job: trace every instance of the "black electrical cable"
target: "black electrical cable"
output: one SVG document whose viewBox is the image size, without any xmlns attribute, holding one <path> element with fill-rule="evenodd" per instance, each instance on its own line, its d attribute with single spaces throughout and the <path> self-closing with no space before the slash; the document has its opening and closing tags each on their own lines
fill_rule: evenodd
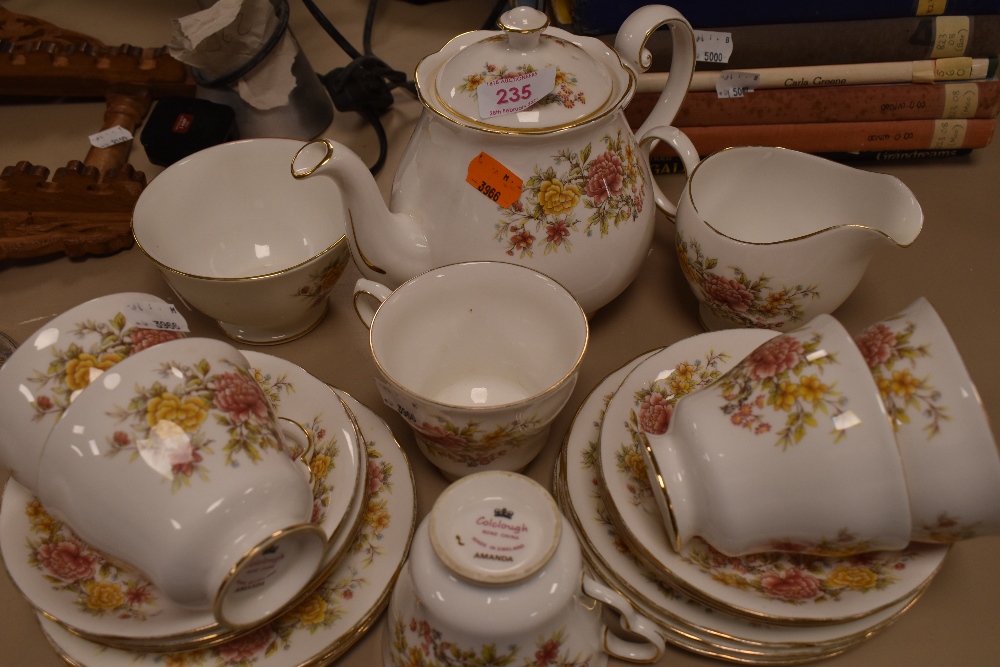
<svg viewBox="0 0 1000 667">
<path fill-rule="evenodd" d="M 192 68 L 191 73 L 196 83 L 204 87 L 211 87 L 215 88 L 230 86 L 248 73 L 264 60 L 273 50 L 287 30 L 290 11 L 287 0 L 271 0 L 274 7 L 277 20 L 277 24 L 268 39 L 254 54 L 248 61 L 239 67 L 227 73 L 212 79 L 208 79 L 196 68 Z"/>
</svg>

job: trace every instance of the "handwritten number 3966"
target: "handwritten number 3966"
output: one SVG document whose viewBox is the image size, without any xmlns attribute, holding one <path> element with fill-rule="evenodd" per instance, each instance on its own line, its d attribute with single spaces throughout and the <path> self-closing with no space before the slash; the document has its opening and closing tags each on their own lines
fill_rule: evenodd
<svg viewBox="0 0 1000 667">
<path fill-rule="evenodd" d="M 516 102 L 527 99 L 531 97 L 531 86 L 527 84 L 518 89 L 516 86 L 505 89 L 499 89 L 495 92 L 499 97 L 498 104 L 516 103 Z"/>
</svg>

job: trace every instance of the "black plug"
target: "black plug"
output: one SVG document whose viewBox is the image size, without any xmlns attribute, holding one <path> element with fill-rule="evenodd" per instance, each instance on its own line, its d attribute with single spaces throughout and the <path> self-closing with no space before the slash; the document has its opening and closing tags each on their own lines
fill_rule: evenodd
<svg viewBox="0 0 1000 667">
<path fill-rule="evenodd" d="M 394 103 L 390 85 L 386 79 L 394 74 L 382 61 L 374 57 L 359 57 L 345 67 L 335 69 L 319 78 L 327 89 L 337 110 L 342 111 L 369 112 L 378 115 L 385 113 Z"/>
</svg>

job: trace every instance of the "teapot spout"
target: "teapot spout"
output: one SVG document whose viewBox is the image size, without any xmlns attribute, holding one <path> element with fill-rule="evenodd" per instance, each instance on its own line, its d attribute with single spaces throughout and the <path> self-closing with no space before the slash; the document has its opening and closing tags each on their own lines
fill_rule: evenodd
<svg viewBox="0 0 1000 667">
<path fill-rule="evenodd" d="M 340 189 L 345 206 L 346 228 L 352 256 L 362 276 L 394 288 L 406 280 L 431 268 L 428 244 L 420 221 L 406 213 L 390 211 L 382 197 L 377 184 L 364 162 L 352 151 L 340 143 L 326 139 L 318 139 L 307 143 L 295 154 L 291 164 L 292 175 L 297 179 L 324 177 L 329 179 Z"/>
</svg>

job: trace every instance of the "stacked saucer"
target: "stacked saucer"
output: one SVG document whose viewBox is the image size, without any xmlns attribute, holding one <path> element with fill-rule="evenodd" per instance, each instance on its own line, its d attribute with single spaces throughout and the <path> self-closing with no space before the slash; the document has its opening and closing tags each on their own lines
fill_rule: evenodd
<svg viewBox="0 0 1000 667">
<path fill-rule="evenodd" d="M 322 564 L 308 585 L 274 619 L 252 627 L 235 630 L 218 623 L 210 610 L 194 610 L 171 601 L 139 572 L 92 549 L 61 522 L 54 519 L 28 490 L 12 479 L 6 487 L 0 512 L 0 545 L 12 580 L 36 609 L 43 629 L 59 654 L 76 665 L 195 664 L 209 655 L 253 657 L 256 664 L 278 667 L 318 664 L 337 656 L 353 644 L 374 621 L 386 603 L 411 538 L 415 521 L 414 486 L 410 466 L 388 427 L 372 411 L 342 391 L 330 387 L 293 364 L 266 354 L 243 352 L 258 383 L 280 416 L 301 425 L 312 437 L 311 461 L 313 504 L 311 521 L 328 536 Z"/>
<path fill-rule="evenodd" d="M 671 384 L 668 395 L 675 399 L 710 383 L 775 334 L 759 330 L 730 330 L 702 334 L 638 357 L 605 378 L 582 403 L 569 432 L 552 482 L 558 500 L 582 543 L 586 560 L 595 573 L 626 596 L 636 607 L 658 623 L 665 638 L 677 646 L 704 655 L 747 664 L 789 664 L 831 657 L 862 643 L 893 622 L 917 600 L 941 566 L 949 546 L 913 543 L 904 549 L 838 557 L 775 552 L 727 557 L 698 538 L 689 541 L 679 553 L 672 547 L 634 438 L 628 408 L 656 382 Z M 662 401 L 667 420 L 673 403 Z"/>
</svg>

